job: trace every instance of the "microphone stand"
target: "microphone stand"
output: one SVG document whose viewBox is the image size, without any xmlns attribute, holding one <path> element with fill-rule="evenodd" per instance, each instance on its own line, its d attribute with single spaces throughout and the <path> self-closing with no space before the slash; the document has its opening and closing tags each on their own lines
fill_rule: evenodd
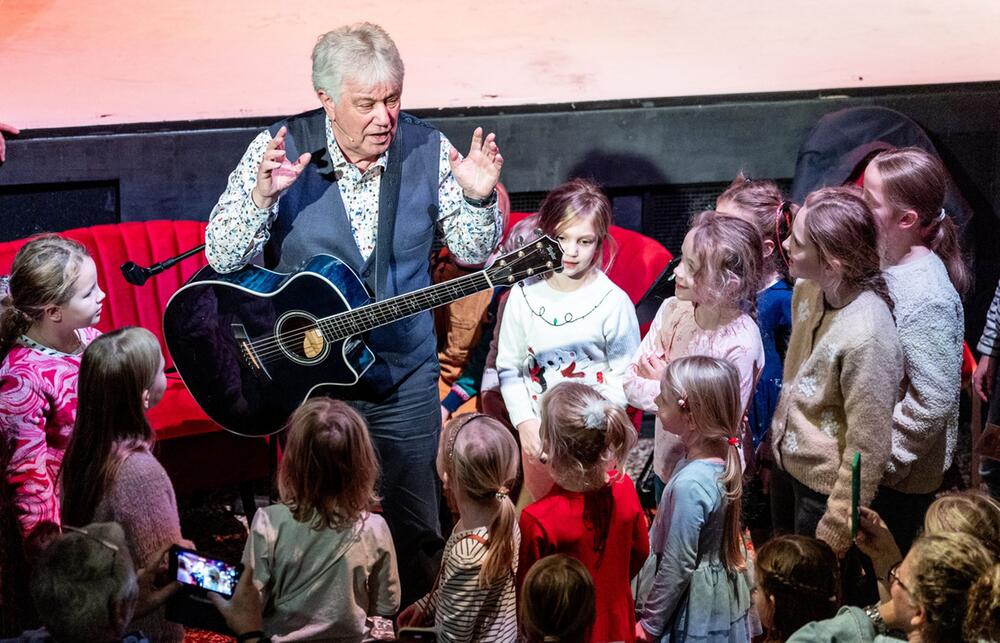
<svg viewBox="0 0 1000 643">
<path fill-rule="evenodd" d="M 200 252 L 205 248 L 205 243 L 198 246 L 187 251 L 146 268 L 138 265 L 131 261 L 123 263 L 120 267 L 123 276 L 128 283 L 138 286 L 142 286 L 150 278 L 161 273 L 181 261 Z"/>
</svg>

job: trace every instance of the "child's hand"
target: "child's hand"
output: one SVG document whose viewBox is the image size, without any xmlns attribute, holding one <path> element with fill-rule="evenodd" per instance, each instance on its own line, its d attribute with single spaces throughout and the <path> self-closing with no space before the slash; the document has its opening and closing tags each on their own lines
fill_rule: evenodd
<svg viewBox="0 0 1000 643">
<path fill-rule="evenodd" d="M 639 376 L 646 379 L 659 380 L 667 364 L 663 356 L 659 354 L 646 354 L 640 356 L 636 366 L 636 371 Z"/>
<path fill-rule="evenodd" d="M 859 507 L 859 522 L 856 543 L 859 549 L 871 559 L 878 578 L 884 578 L 891 566 L 902 559 L 902 555 L 895 540 L 883 519 L 873 510 L 867 507 Z"/>
<path fill-rule="evenodd" d="M 651 636 L 642 626 L 638 621 L 635 627 L 635 638 L 638 643 L 652 643 L 656 637 Z"/>
<path fill-rule="evenodd" d="M 422 625 L 424 620 L 424 615 L 421 609 L 414 603 L 409 606 L 398 615 L 396 624 L 398 628 L 410 626 L 418 627 Z"/>
<path fill-rule="evenodd" d="M 540 421 L 537 419 L 529 419 L 518 424 L 517 428 L 522 449 L 527 456 L 540 460 L 542 460 L 542 446 L 540 438 Z"/>
</svg>

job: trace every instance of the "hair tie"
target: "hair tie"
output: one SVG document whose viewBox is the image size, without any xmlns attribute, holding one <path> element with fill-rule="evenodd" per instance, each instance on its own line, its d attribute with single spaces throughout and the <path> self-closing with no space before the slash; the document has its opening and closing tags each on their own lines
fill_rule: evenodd
<svg viewBox="0 0 1000 643">
<path fill-rule="evenodd" d="M 501 485 L 495 495 L 496 499 L 501 501 L 506 498 L 507 498 L 509 491 L 508 487 Z"/>
<path fill-rule="evenodd" d="M 946 215 L 946 210 L 942 207 L 937 218 L 937 221 L 943 221 Z"/>
<path fill-rule="evenodd" d="M 732 446 L 738 446 L 740 441 L 739 438 L 735 437 L 728 437 L 727 440 L 728 444 Z"/>
<path fill-rule="evenodd" d="M 582 415 L 585 427 L 592 430 L 604 430 L 606 427 L 606 411 L 608 402 L 602 398 L 597 400 L 592 400 L 584 407 Z"/>
</svg>

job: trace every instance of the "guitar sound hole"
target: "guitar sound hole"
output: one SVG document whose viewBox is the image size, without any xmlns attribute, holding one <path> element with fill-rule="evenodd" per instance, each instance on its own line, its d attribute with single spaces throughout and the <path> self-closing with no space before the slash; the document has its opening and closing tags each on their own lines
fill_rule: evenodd
<svg viewBox="0 0 1000 643">
<path fill-rule="evenodd" d="M 291 311 L 279 318 L 277 325 L 277 337 L 284 353 L 295 362 L 307 364 L 317 362 L 324 359 L 329 350 L 329 345 L 316 323 L 315 318 L 302 312 Z"/>
</svg>

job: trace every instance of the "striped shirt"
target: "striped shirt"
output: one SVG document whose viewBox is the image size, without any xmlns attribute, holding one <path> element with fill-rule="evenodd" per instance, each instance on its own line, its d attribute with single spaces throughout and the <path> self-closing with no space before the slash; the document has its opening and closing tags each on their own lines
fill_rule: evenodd
<svg viewBox="0 0 1000 643">
<path fill-rule="evenodd" d="M 479 575 L 487 550 L 488 527 L 453 532 L 445 545 L 439 577 L 432 592 L 417 602 L 418 609 L 429 618 L 433 614 L 439 641 L 455 642 L 472 641 L 487 643 L 494 642 L 514 642 L 517 637 L 515 574 L 517 567 L 517 552 L 520 546 L 520 530 L 514 524 L 514 557 L 509 574 L 500 582 L 485 588 L 479 587 Z"/>
<path fill-rule="evenodd" d="M 997 289 L 988 312 L 984 329 L 978 344 L 977 348 L 981 355 L 987 355 L 995 357 L 1000 353 L 1000 343 L 998 343 L 998 328 L 1000 328 L 1000 283 L 998 283 Z"/>
</svg>

